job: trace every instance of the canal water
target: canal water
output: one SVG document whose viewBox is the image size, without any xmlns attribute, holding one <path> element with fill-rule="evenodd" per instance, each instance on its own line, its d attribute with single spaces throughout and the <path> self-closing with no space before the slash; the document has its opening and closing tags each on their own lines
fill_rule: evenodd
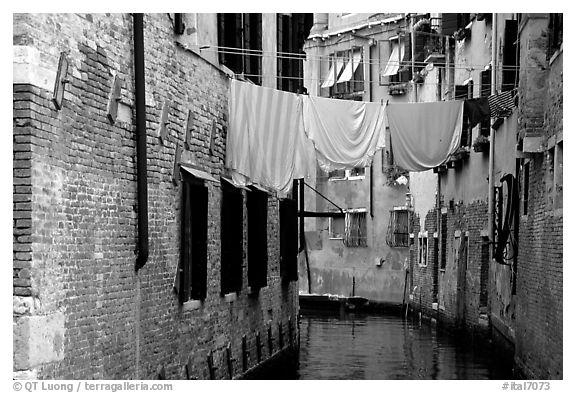
<svg viewBox="0 0 576 393">
<path fill-rule="evenodd" d="M 375 315 L 342 314 L 338 316 L 322 315 L 302 315 L 300 323 L 300 350 L 299 367 L 294 378 L 305 380 L 351 379 L 349 380 L 446 379 L 509 379 L 513 377 L 511 360 L 495 352 L 490 345 L 472 345 L 469 337 L 457 337 L 452 333 L 439 329 L 426 323 L 413 322 L 394 315 Z"/>
</svg>

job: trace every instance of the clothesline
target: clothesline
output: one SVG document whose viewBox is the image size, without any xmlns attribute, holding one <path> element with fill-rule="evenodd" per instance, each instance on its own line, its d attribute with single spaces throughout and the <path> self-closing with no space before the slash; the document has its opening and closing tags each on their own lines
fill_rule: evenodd
<svg viewBox="0 0 576 393">
<path fill-rule="evenodd" d="M 251 49 L 247 49 L 230 47 L 213 45 L 198 45 L 200 50 L 216 53 L 232 54 L 263 57 L 272 57 L 277 59 L 308 60 L 321 60 L 329 62 L 334 58 L 334 55 L 308 55 L 304 53 L 267 51 Z M 372 60 L 363 60 L 363 63 L 374 65 L 385 65 L 389 63 L 408 66 L 413 64 L 411 60 L 405 60 L 399 61 L 387 59 L 387 60 L 374 59 Z M 473 64 L 445 66 L 435 64 L 435 67 L 442 68 L 473 70 L 484 70 L 489 64 Z M 500 70 L 535 69 L 542 69 L 538 66 L 517 66 L 498 64 L 495 69 Z M 429 63 L 422 61 L 413 63 L 418 66 L 424 66 Z M 355 49 L 351 47 L 346 50 L 352 50 Z"/>
<path fill-rule="evenodd" d="M 281 76 L 277 75 L 276 78 L 281 79 L 290 79 L 295 80 L 310 81 L 323 82 L 325 79 L 317 78 L 308 78 L 293 76 Z M 422 86 L 437 86 L 442 85 L 442 83 L 436 82 L 417 82 L 417 85 Z M 259 74 L 235 74 L 237 75 L 241 75 L 245 77 L 258 77 L 262 78 L 269 75 Z M 378 81 L 367 80 L 369 81 L 361 80 L 356 80 L 352 79 L 347 82 L 364 83 L 375 83 Z M 502 88 L 506 87 L 517 86 L 517 83 L 508 83 L 510 84 L 501 83 Z M 491 87 L 491 84 L 483 84 L 475 84 L 475 86 L 484 87 Z M 391 82 L 387 84 L 391 84 L 406 83 L 408 82 Z M 464 85 L 455 85 L 458 86 L 466 86 Z M 518 88 L 515 87 L 514 90 Z"/>
</svg>

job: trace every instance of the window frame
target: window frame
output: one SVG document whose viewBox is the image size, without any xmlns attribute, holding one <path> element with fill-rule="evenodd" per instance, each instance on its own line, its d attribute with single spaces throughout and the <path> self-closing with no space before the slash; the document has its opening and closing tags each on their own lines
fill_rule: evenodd
<svg viewBox="0 0 576 393">
<path fill-rule="evenodd" d="M 268 263 L 268 193 L 252 187 L 247 193 L 246 199 L 247 215 L 247 245 L 248 267 L 248 285 L 252 291 L 262 288 L 267 287 Z"/>
<path fill-rule="evenodd" d="M 329 227 L 329 239 L 332 240 L 344 240 L 345 236 L 346 221 L 345 217 L 329 217 L 328 225 Z M 333 228 L 334 224 L 333 220 L 335 219 L 340 219 L 344 220 L 343 231 L 345 233 L 341 233 L 339 237 L 335 236 L 334 237 Z"/>
<path fill-rule="evenodd" d="M 244 247 L 244 198 L 240 189 L 235 187 L 226 181 L 221 181 L 220 232 L 221 237 L 220 246 L 220 277 L 221 281 L 220 292 L 222 296 L 229 294 L 241 292 L 243 281 Z"/>
<path fill-rule="evenodd" d="M 180 217 L 181 221 L 180 242 L 180 256 L 176 280 L 178 284 L 177 291 L 180 304 L 192 301 L 204 301 L 207 296 L 207 276 L 208 254 L 207 249 L 209 192 L 204 180 L 197 178 L 181 169 L 182 180 L 181 185 L 181 208 Z M 195 243 L 199 247 L 194 247 Z M 195 239 L 196 235 L 200 238 Z M 199 201 L 202 203 L 194 203 Z"/>
<path fill-rule="evenodd" d="M 364 208 L 358 208 L 356 209 L 349 209 L 346 211 L 345 222 L 345 232 L 344 243 L 347 248 L 357 248 L 368 247 L 368 236 L 367 229 L 368 231 L 367 218 L 367 210 Z M 359 214 L 363 215 L 363 221 L 358 220 L 364 225 L 363 232 L 365 236 L 358 236 L 358 244 L 354 244 L 351 240 L 351 228 L 352 219 L 351 221 L 352 214 Z M 359 233 L 362 234 L 362 228 L 359 228 Z"/>
<path fill-rule="evenodd" d="M 418 232 L 418 266 L 423 267 L 428 267 L 429 253 L 428 231 Z"/>
</svg>

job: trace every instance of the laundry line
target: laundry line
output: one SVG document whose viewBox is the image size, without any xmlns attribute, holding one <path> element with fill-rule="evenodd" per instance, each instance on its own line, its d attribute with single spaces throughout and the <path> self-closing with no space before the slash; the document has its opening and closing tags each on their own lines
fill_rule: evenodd
<svg viewBox="0 0 576 393">
<path fill-rule="evenodd" d="M 374 154 L 385 147 L 385 131 L 388 124 L 391 132 L 391 148 L 399 166 L 410 171 L 425 171 L 441 165 L 458 149 L 462 132 L 464 100 L 457 100 L 421 103 L 379 103 L 334 99 L 291 93 L 243 82 L 233 79 L 230 86 L 229 117 L 225 166 L 230 171 L 234 185 L 243 186 L 255 184 L 276 190 L 280 195 L 287 195 L 294 179 L 309 179 L 315 175 L 317 165 L 325 172 L 371 166 Z"/>
<path fill-rule="evenodd" d="M 278 52 L 244 48 L 240 48 L 212 45 L 197 45 L 201 52 L 207 51 L 207 52 L 264 57 L 272 57 L 278 59 L 304 60 L 308 61 L 313 60 L 329 61 L 334 58 L 334 54 L 326 55 L 312 55 L 304 53 L 290 52 Z M 405 65 L 412 65 L 412 60 L 388 60 L 372 59 L 370 60 L 363 60 L 366 64 L 375 65 L 384 65 L 390 62 L 394 64 Z M 460 69 L 465 70 L 469 69 L 474 70 L 484 70 L 488 64 L 472 64 L 447 66 L 435 65 L 435 67 L 441 68 Z M 498 70 L 536 69 L 542 69 L 538 66 L 518 66 L 499 64 L 495 67 Z M 415 61 L 414 64 L 418 66 L 424 66 L 430 63 L 422 61 Z M 343 52 L 347 50 L 359 49 L 359 47 L 351 47 L 346 49 L 340 50 L 337 52 Z"/>
<path fill-rule="evenodd" d="M 276 75 L 275 78 L 282 79 L 289 79 L 293 80 L 308 81 L 323 82 L 326 80 L 322 78 L 317 78 L 293 76 L 284 76 Z M 413 82 L 419 86 L 440 86 L 447 85 L 447 83 L 445 84 L 437 82 Z M 363 79 L 361 80 L 355 79 L 351 79 L 346 82 L 365 83 L 380 83 L 379 81 L 370 79 L 367 81 Z M 265 74 L 251 74 L 242 73 L 240 74 L 234 74 L 236 75 L 240 75 L 244 77 L 256 77 L 263 78 L 269 76 Z M 506 88 L 513 87 L 517 86 L 517 83 L 501 83 L 502 88 Z M 412 83 L 412 81 L 407 81 L 405 82 L 391 82 L 386 84 L 380 85 L 384 87 L 390 85 L 405 83 Z M 479 83 L 474 85 L 482 88 L 487 87 L 491 87 L 491 84 L 483 84 Z M 464 86 L 466 85 L 460 84 L 456 84 L 452 86 Z M 338 83 L 344 83 L 343 81 Z"/>
</svg>

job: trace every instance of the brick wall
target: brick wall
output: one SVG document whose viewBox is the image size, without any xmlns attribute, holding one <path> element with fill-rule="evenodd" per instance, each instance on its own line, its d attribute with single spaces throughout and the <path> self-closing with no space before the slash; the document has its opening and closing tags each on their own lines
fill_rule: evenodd
<svg viewBox="0 0 576 393">
<path fill-rule="evenodd" d="M 283 323 L 284 345 L 288 343 L 288 317 L 296 334 L 297 291 L 295 283 L 282 287 L 279 275 L 278 199 L 269 198 L 268 237 L 269 260 L 268 285 L 258 296 L 248 296 L 246 260 L 243 271 L 243 289 L 231 303 L 220 296 L 220 184 L 207 182 L 209 195 L 208 252 L 208 297 L 198 309 L 179 305 L 173 286 L 180 248 L 180 186 L 171 183 L 176 144 L 183 141 L 189 108 L 194 114 L 192 154 L 196 163 L 217 179 L 223 170 L 227 103 L 227 76 L 200 57 L 175 45 L 171 21 L 166 14 L 144 15 L 145 43 L 148 181 L 150 255 L 147 264 L 136 274 L 137 215 L 132 28 L 132 17 L 128 14 L 109 15 L 30 14 L 14 16 L 14 44 L 36 54 L 40 61 L 33 67 L 54 77 L 61 51 L 69 50 L 70 67 L 63 108 L 57 112 L 51 102 L 52 88 L 23 82 L 14 85 L 14 373 L 16 378 L 114 379 L 155 378 L 162 367 L 168 379 L 185 378 L 184 366 L 190 360 L 192 377 L 209 378 L 206 356 L 214 350 L 215 378 L 228 378 L 226 346 L 231 345 L 235 377 L 242 372 L 241 338 L 246 334 L 251 368 L 256 364 L 255 332 L 259 331 L 266 345 L 268 320 L 272 322 L 273 351 L 278 352 L 278 323 Z M 118 118 L 112 125 L 105 116 L 114 74 L 124 80 Z M 165 100 L 170 101 L 167 141 L 162 145 L 156 134 Z M 215 153 L 208 151 L 213 120 L 216 124 Z M 262 351 L 264 360 L 269 356 L 267 346 Z"/>
<path fill-rule="evenodd" d="M 548 186 L 550 173 L 554 171 L 553 161 L 548 160 L 546 152 L 525 160 L 530 166 L 528 201 L 528 214 L 520 218 L 520 228 L 517 287 L 518 291 L 516 333 L 516 360 L 525 374 L 530 378 L 543 379 L 563 379 L 563 215 L 562 204 L 558 205 L 550 202 L 552 189 Z M 541 132 L 546 140 L 563 132 L 563 78 L 562 53 L 550 65 L 546 81 L 547 92 L 544 107 L 544 127 Z"/>
<path fill-rule="evenodd" d="M 483 201 L 477 201 L 466 205 L 456 204 L 445 209 L 447 216 L 446 259 L 446 269 L 440 269 L 441 249 L 440 245 L 443 240 L 440 233 L 436 239 L 432 237 L 433 232 L 437 232 L 437 210 L 432 210 L 427 213 L 425 223 L 425 228 L 420 228 L 420 220 L 417 214 L 413 216 L 411 225 L 415 243 L 410 249 L 410 259 L 413 272 L 413 286 L 419 286 L 414 293 L 413 304 L 418 307 L 421 301 L 423 312 L 437 318 L 449 326 L 460 326 L 472 331 L 485 327 L 486 304 L 481 302 L 481 294 L 486 299 L 488 272 L 486 240 L 481 231 L 487 227 L 487 203 Z M 455 236 L 458 232 L 462 242 L 467 233 L 468 245 L 468 258 L 465 267 L 465 274 L 459 279 L 459 265 L 455 257 Z M 428 263 L 426 267 L 418 265 L 417 239 L 419 232 L 428 231 L 428 239 L 430 251 Z M 438 277 L 435 285 L 434 270 L 438 262 Z M 432 302 L 438 302 L 438 311 L 432 309 Z M 436 284 L 438 293 L 433 292 Z M 460 314 L 457 307 L 461 307 Z M 464 302 L 461 306 L 458 301 Z"/>
</svg>

